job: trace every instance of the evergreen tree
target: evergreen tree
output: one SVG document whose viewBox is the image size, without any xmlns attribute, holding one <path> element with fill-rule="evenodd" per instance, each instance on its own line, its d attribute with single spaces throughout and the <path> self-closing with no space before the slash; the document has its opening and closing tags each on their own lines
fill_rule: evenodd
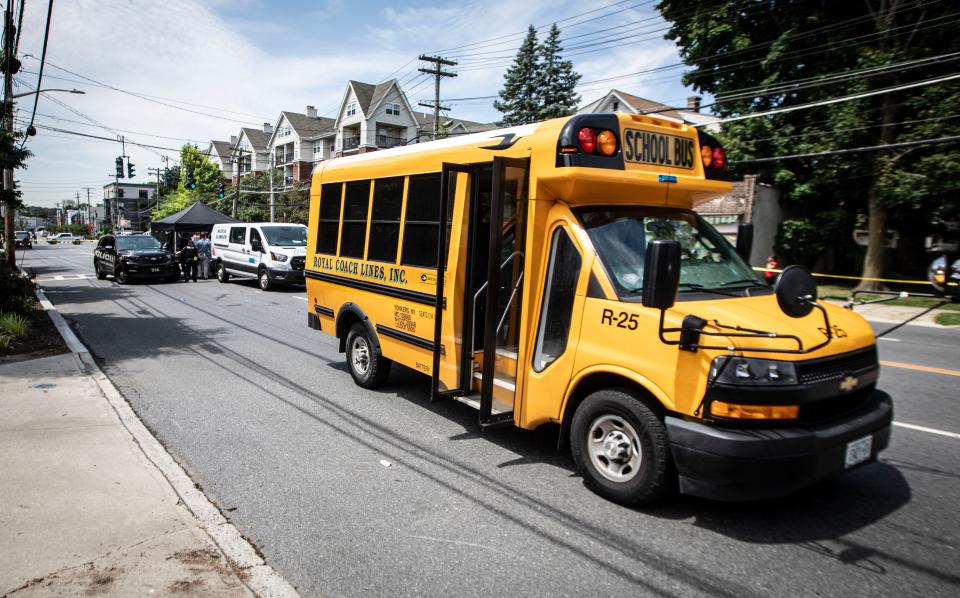
<svg viewBox="0 0 960 598">
<path fill-rule="evenodd" d="M 582 75 L 573 70 L 572 61 L 562 59 L 562 48 L 560 44 L 560 29 L 554 23 L 545 41 L 539 48 L 540 62 L 540 72 L 537 85 L 539 89 L 540 99 L 536 120 L 544 120 L 572 115 L 576 112 L 580 97 L 574 90 Z"/>
<path fill-rule="evenodd" d="M 503 126 L 510 126 L 537 121 L 540 102 L 538 84 L 540 71 L 539 67 L 537 38 L 535 28 L 530 25 L 526 36 L 515 58 L 513 65 L 507 70 L 503 87 L 499 94 L 502 101 L 494 100 L 494 108 L 504 114 L 499 124 Z"/>
</svg>

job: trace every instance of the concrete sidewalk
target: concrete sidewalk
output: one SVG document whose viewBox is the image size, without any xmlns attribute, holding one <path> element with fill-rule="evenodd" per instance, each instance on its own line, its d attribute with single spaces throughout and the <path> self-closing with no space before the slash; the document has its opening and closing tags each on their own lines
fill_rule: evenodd
<svg viewBox="0 0 960 598">
<path fill-rule="evenodd" d="M 38 294 L 73 353 L 0 365 L 0 596 L 107 595 L 297 596 L 295 590 L 274 572 L 208 500 L 154 437 L 150 434 L 49 303 Z"/>
</svg>

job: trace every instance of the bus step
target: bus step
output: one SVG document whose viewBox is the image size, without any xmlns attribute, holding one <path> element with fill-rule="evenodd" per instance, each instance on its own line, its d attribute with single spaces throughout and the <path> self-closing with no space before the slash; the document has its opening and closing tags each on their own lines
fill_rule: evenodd
<svg viewBox="0 0 960 598">
<path fill-rule="evenodd" d="M 480 393 L 472 393 L 472 394 L 454 397 L 455 400 L 478 410 L 480 409 Z M 508 414 L 511 412 L 498 409 L 495 403 L 492 409 L 492 415 Z"/>
</svg>

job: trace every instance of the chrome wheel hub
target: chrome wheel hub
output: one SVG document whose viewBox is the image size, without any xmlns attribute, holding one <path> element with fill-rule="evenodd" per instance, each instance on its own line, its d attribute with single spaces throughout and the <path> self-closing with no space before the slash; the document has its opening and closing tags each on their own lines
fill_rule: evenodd
<svg viewBox="0 0 960 598">
<path fill-rule="evenodd" d="M 370 357 L 368 344 L 364 338 L 358 336 L 353 341 L 351 347 L 351 359 L 353 368 L 356 373 L 361 376 L 365 375 L 369 368 L 369 361 Z"/>
<path fill-rule="evenodd" d="M 631 424 L 624 418 L 613 415 L 601 415 L 593 421 L 588 431 L 587 447 L 590 460 L 595 469 L 604 477 L 615 482 L 626 482 L 636 477 L 642 462 L 642 452 L 639 435 Z"/>
</svg>

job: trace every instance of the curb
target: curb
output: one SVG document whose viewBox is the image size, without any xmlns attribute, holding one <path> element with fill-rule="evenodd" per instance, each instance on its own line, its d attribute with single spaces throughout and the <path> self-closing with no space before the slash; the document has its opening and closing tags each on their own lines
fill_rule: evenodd
<svg viewBox="0 0 960 598">
<path fill-rule="evenodd" d="M 282 598 L 299 596 L 298 592 L 270 566 L 242 536 L 237 528 L 227 520 L 216 506 L 210 502 L 189 476 L 145 426 L 122 395 L 96 364 L 91 354 L 70 328 L 63 317 L 47 299 L 41 289 L 37 287 L 36 296 L 75 357 L 80 368 L 94 380 L 124 426 L 147 457 L 160 471 L 183 503 L 199 522 L 200 526 L 233 564 L 238 571 L 240 580 L 257 596 Z"/>
</svg>

